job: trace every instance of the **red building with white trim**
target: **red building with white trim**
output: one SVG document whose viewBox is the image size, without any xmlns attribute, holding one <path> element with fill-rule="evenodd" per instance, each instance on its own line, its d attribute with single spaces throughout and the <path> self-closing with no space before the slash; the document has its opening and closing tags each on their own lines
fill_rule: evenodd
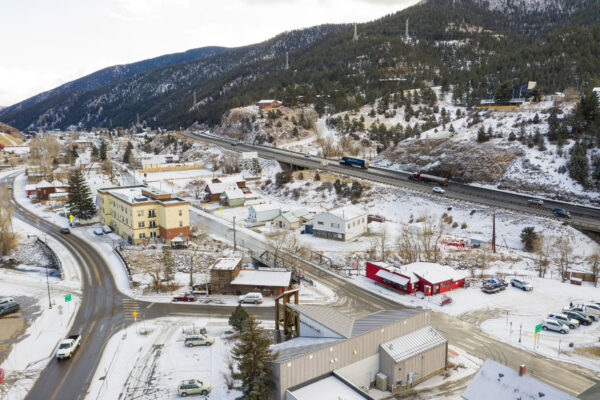
<svg viewBox="0 0 600 400">
<path fill-rule="evenodd" d="M 456 289 L 463 286 L 466 276 L 450 267 L 434 263 L 429 263 L 419 262 L 396 267 L 380 262 L 366 262 L 366 276 L 370 279 L 405 293 L 409 294 L 421 291 L 427 296 L 445 292 Z"/>
</svg>

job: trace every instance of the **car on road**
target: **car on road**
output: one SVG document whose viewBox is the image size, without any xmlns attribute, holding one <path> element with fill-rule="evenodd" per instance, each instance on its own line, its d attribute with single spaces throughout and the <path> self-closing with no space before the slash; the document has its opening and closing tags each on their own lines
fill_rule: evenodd
<svg viewBox="0 0 600 400">
<path fill-rule="evenodd" d="M 559 218 L 563 218 L 570 219 L 570 214 L 565 210 L 561 208 L 554 208 L 552 212 L 553 212 L 554 216 L 555 216 Z"/>
<path fill-rule="evenodd" d="M 19 304 L 13 301 L 9 302 L 7 302 L 0 305 L 0 316 L 4 316 L 13 313 L 17 312 L 20 308 Z"/>
<path fill-rule="evenodd" d="M 97 228 L 93 230 L 93 232 L 95 235 L 100 236 L 104 234 L 103 230 L 101 228 Z"/>
<path fill-rule="evenodd" d="M 600 316 L 597 313 L 593 312 L 595 310 L 588 310 L 585 306 L 581 305 L 575 305 L 577 306 L 567 307 L 563 308 L 563 312 L 566 311 L 574 311 L 579 313 L 585 316 L 590 318 L 594 322 L 598 320 Z"/>
<path fill-rule="evenodd" d="M 305 153 L 304 156 L 306 158 L 310 158 L 310 154 L 309 153 Z"/>
<path fill-rule="evenodd" d="M 510 280 L 510 284 L 514 287 L 519 288 L 525 291 L 532 291 L 533 287 L 530 283 L 520 279 L 514 278 Z"/>
<path fill-rule="evenodd" d="M 213 337 L 202 335 L 190 335 L 185 338 L 184 343 L 185 345 L 189 347 L 198 346 L 210 346 L 215 343 L 215 338 Z"/>
<path fill-rule="evenodd" d="M 580 325 L 587 326 L 591 325 L 593 321 L 592 318 L 586 316 L 576 311 L 567 310 L 563 310 L 563 312 L 562 313 L 572 319 L 574 319 L 580 322 Z"/>
<path fill-rule="evenodd" d="M 578 320 L 569 318 L 567 315 L 560 313 L 552 313 L 548 314 L 547 319 L 550 319 L 558 321 L 566 325 L 571 329 L 579 328 L 580 324 Z"/>
<path fill-rule="evenodd" d="M 188 302 L 192 302 L 196 301 L 197 297 L 196 295 L 191 292 L 186 292 L 188 293 L 180 293 L 180 294 L 173 297 L 173 301 L 175 302 L 182 301 Z"/>
<path fill-rule="evenodd" d="M 435 187 L 431 190 L 435 193 L 440 194 L 444 194 L 445 192 L 445 190 L 440 187 Z"/>
<path fill-rule="evenodd" d="M 75 352 L 81 344 L 81 334 L 74 334 L 69 336 L 64 340 L 60 344 L 57 351 L 56 355 L 57 359 L 71 358 Z"/>
<path fill-rule="evenodd" d="M 543 200 L 539 199 L 529 199 L 528 202 L 528 206 L 532 207 L 530 206 L 540 207 L 544 204 Z"/>
<path fill-rule="evenodd" d="M 547 319 L 546 320 L 542 320 L 542 329 L 545 331 L 551 330 L 552 331 L 560 332 L 561 334 L 565 334 L 569 333 L 569 327 L 561 322 L 555 320 L 551 320 Z"/>
<path fill-rule="evenodd" d="M 207 381 L 202 381 L 195 379 L 181 381 L 178 386 L 178 394 L 184 397 L 189 395 L 198 394 L 206 396 L 210 393 L 212 389 L 212 385 Z"/>
<path fill-rule="evenodd" d="M 239 296 L 238 301 L 240 304 L 245 303 L 251 303 L 258 304 L 263 302 L 263 297 L 261 293 L 255 292 L 250 292 L 246 294 Z"/>
<path fill-rule="evenodd" d="M 62 228 L 60 230 L 61 235 L 62 234 L 68 234 L 70 233 L 70 229 L 66 227 Z"/>
</svg>

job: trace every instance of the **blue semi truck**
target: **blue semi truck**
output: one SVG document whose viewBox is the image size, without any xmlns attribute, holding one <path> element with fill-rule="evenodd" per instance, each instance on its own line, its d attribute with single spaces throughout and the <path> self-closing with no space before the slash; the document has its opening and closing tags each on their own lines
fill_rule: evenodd
<svg viewBox="0 0 600 400">
<path fill-rule="evenodd" d="M 354 158 L 348 157 L 342 157 L 339 162 L 340 164 L 344 165 L 353 166 L 357 166 L 367 170 L 368 167 L 368 161 L 361 159 Z"/>
</svg>

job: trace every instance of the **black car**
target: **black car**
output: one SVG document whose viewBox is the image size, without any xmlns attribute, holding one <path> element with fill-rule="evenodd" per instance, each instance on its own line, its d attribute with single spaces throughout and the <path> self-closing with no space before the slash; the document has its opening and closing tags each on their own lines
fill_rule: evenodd
<svg viewBox="0 0 600 400">
<path fill-rule="evenodd" d="M 562 313 L 569 317 L 569 318 L 574 319 L 580 322 L 581 325 L 587 326 L 591 324 L 592 323 L 592 319 L 578 312 L 574 311 L 563 311 Z"/>
<path fill-rule="evenodd" d="M 64 234 L 68 234 L 70 233 L 70 229 L 65 227 L 66 228 L 61 228 L 60 231 L 60 233 Z"/>
<path fill-rule="evenodd" d="M 19 304 L 14 302 L 9 302 L 1 305 L 0 306 L 0 316 L 3 316 L 8 314 L 17 312 L 20 308 Z"/>
<path fill-rule="evenodd" d="M 570 214 L 565 210 L 561 208 L 554 208 L 553 211 L 552 211 L 555 216 L 559 218 L 564 218 L 568 219 L 570 218 Z"/>
</svg>

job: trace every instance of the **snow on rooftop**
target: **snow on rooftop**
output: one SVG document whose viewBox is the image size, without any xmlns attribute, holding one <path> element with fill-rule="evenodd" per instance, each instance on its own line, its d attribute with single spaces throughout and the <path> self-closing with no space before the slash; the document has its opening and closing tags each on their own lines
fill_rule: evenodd
<svg viewBox="0 0 600 400">
<path fill-rule="evenodd" d="M 426 351 L 446 342 L 446 339 L 436 330 L 433 327 L 430 326 L 422 328 L 409 334 L 403 335 L 385 343 L 381 344 L 381 348 L 393 358 L 396 363 L 406 360 L 422 352 Z"/>
<path fill-rule="evenodd" d="M 232 270 L 240 263 L 241 259 L 242 258 L 236 257 L 232 257 L 228 258 L 222 258 L 218 259 L 215 263 L 211 268 L 211 269 L 218 270 Z"/>
<path fill-rule="evenodd" d="M 257 270 L 241 270 L 236 278 L 231 283 L 231 285 L 256 286 L 277 287 L 286 287 L 290 285 L 291 275 L 291 271 L 279 271 Z"/>
<path fill-rule="evenodd" d="M 356 206 L 352 205 L 348 205 L 334 210 L 328 211 L 332 214 L 346 220 L 352 219 L 366 214 L 366 211 Z"/>
<path fill-rule="evenodd" d="M 256 212 L 269 211 L 274 210 L 278 210 L 281 208 L 277 205 L 273 204 L 261 204 L 257 205 L 254 205 L 250 207 Z"/>
<path fill-rule="evenodd" d="M 433 284 L 444 282 L 449 280 L 458 281 L 466 278 L 466 276 L 450 267 L 435 263 L 419 262 L 393 268 L 398 273 L 403 274 L 408 273 L 416 275 Z"/>
<path fill-rule="evenodd" d="M 522 376 L 516 371 L 502 364 L 496 362 L 488 358 L 464 391 L 462 397 L 467 400 L 477 400 L 481 399 L 492 400 L 499 400 L 538 399 L 543 398 L 547 400 L 576 400 L 576 398 L 554 387 L 540 381 L 526 374 Z"/>
<path fill-rule="evenodd" d="M 347 385 L 335 376 L 330 376 L 296 390 L 290 391 L 291 395 L 297 400 L 330 400 L 334 399 L 349 400 L 363 400 L 367 398 L 354 389 Z"/>
</svg>

